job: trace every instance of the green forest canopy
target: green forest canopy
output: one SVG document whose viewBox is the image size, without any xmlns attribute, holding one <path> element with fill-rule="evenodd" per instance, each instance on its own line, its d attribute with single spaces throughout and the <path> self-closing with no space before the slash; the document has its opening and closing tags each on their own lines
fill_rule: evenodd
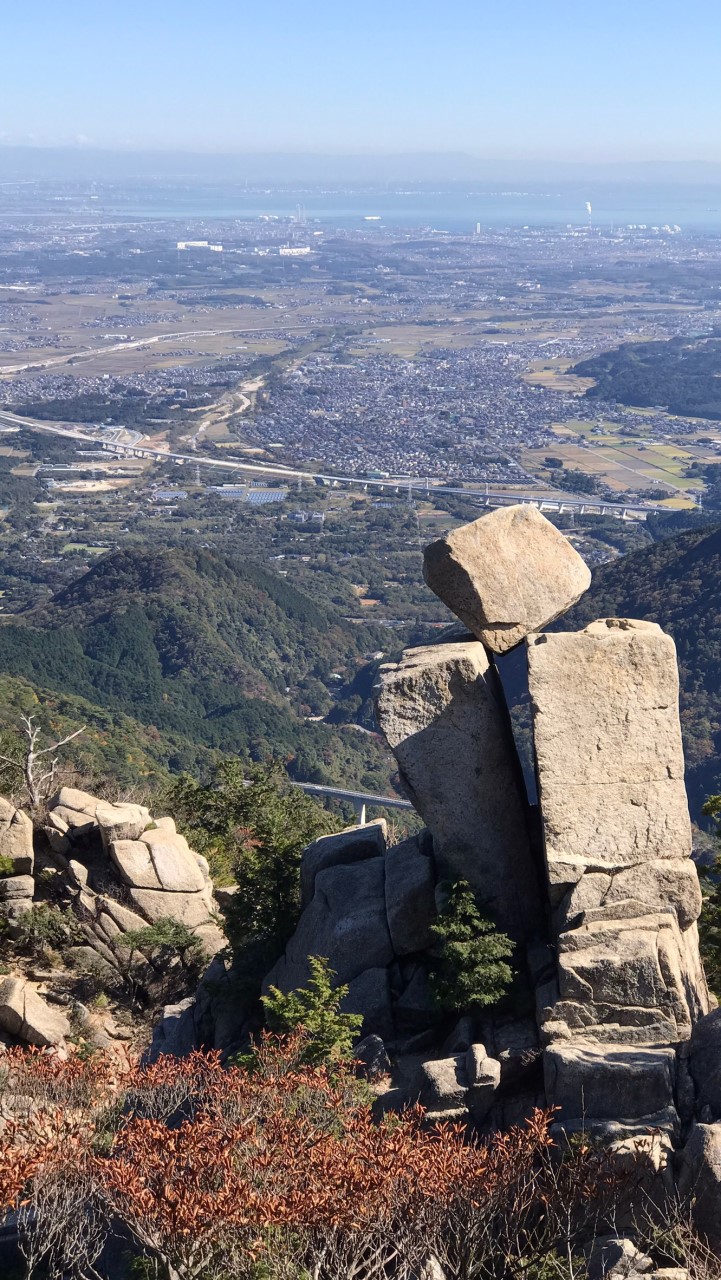
<svg viewBox="0 0 721 1280">
<path fill-rule="evenodd" d="M 217 553 L 185 548 L 127 549 L 106 557 L 42 608 L 0 626 L 0 670 L 42 688 L 85 700 L 98 708 L 128 716 L 179 744 L 168 760 L 183 768 L 189 754 L 179 749 L 183 740 L 199 749 L 245 755 L 258 761 L 273 755 L 287 760 L 291 773 L 306 780 L 341 782 L 370 790 L 387 790 L 390 776 L 390 759 L 377 737 L 350 727 L 333 727 L 311 719 L 332 709 L 332 676 L 351 681 L 378 642 L 374 629 L 347 623 L 331 608 L 314 603 L 282 578 L 259 566 Z"/>
<path fill-rule="evenodd" d="M 675 414 L 721 420 L 721 339 L 708 338 L 700 339 L 674 338 L 663 342 L 629 343 L 581 362 L 570 371 L 574 374 L 595 379 L 597 384 L 586 391 L 587 397 L 618 401 L 623 404 L 663 408 Z"/>
</svg>

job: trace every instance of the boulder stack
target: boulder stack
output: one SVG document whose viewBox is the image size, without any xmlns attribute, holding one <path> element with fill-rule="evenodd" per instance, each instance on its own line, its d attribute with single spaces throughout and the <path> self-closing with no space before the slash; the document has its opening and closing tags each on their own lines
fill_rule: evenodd
<svg viewBox="0 0 721 1280">
<path fill-rule="evenodd" d="M 696 921 L 702 907 L 698 878 L 691 856 L 691 828 L 684 784 L 684 764 L 678 708 L 678 677 L 674 642 L 653 623 L 607 618 L 593 623 L 579 634 L 534 635 L 528 639 L 529 680 L 548 886 L 558 958 L 555 998 L 541 1006 L 542 1032 L 550 1044 L 546 1057 L 548 1098 L 581 1124 L 581 1117 L 607 1119 L 618 1103 L 617 1078 L 636 1079 L 633 1095 L 624 1095 L 624 1118 L 641 1120 L 655 1110 L 674 1109 L 674 1053 L 654 1046 L 669 1046 L 687 1040 L 697 1019 L 708 1011 L 708 996 L 699 957 Z"/>
<path fill-rule="evenodd" d="M 563 535 L 535 507 L 518 505 L 499 509 L 455 530 L 426 548 L 423 572 L 427 585 L 490 651 L 501 654 L 521 642 L 528 633 L 544 628 L 578 601 L 591 583 L 590 569 Z"/>
<path fill-rule="evenodd" d="M 55 860 L 66 873 L 77 898 L 87 941 L 102 961 L 115 966 L 128 958 L 122 942 L 123 934 L 169 917 L 187 925 L 201 940 L 207 953 L 213 956 L 225 946 L 225 939 L 217 921 L 217 910 L 206 860 L 191 850 L 183 836 L 177 833 L 172 817 L 153 819 L 147 807 L 128 802 L 110 803 L 73 788 L 63 787 L 50 803 L 44 830 Z"/>
<path fill-rule="evenodd" d="M 540 632 L 581 597 L 591 574 L 568 540 L 533 507 L 517 506 L 495 511 L 435 542 L 425 551 L 425 580 L 472 634 L 405 652 L 399 662 L 381 667 L 376 695 L 377 719 L 396 757 L 401 785 L 428 827 L 423 836 L 386 850 L 366 833 L 330 838 L 328 858 L 313 845 L 304 858 L 304 909 L 298 930 L 269 979 L 286 990 L 306 981 L 308 954 L 325 955 L 349 990 L 348 1006 L 364 1014 L 363 1034 L 383 1037 L 398 1067 L 394 1093 L 407 1101 L 420 1097 L 438 1116 L 469 1112 L 484 1123 L 503 1123 L 536 1103 L 554 1105 L 565 1128 L 589 1127 L 625 1140 L 653 1128 L 677 1135 L 696 1107 L 688 1043 L 710 1008 L 695 928 L 701 905 L 684 784 L 674 641 L 651 622 L 602 618 L 579 633 Z M 443 881 L 465 879 L 498 926 L 518 943 L 516 958 L 534 990 L 537 1018 L 462 1017 L 452 1034 L 429 994 L 430 928 Z M 540 813 L 528 807 L 496 656 L 522 644 L 527 664 Z"/>
</svg>

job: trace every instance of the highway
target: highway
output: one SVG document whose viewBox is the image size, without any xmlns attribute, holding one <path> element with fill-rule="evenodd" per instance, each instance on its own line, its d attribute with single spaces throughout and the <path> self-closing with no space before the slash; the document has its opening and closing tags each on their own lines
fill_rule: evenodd
<svg viewBox="0 0 721 1280">
<path fill-rule="evenodd" d="M 364 825 L 366 820 L 366 809 L 370 806 L 413 811 L 413 805 L 407 800 L 369 793 L 358 792 L 334 787 L 300 782 L 293 783 L 308 794 L 325 797 L 347 802 L 353 805 L 357 816 L 359 825 Z"/>
<path fill-rule="evenodd" d="M 135 339 L 130 339 L 83 350 L 68 352 L 58 356 L 36 359 L 21 364 L 0 366 L 0 377 L 31 370 L 45 369 L 69 363 L 76 364 L 99 355 L 104 356 L 118 352 L 147 347 L 168 341 L 190 340 L 218 336 L 224 334 L 236 336 L 255 333 L 281 334 L 287 332 L 309 332 L 313 326 L 307 325 L 284 325 L 277 328 L 268 325 L 249 328 L 231 328 L 182 331 L 152 335 Z"/>
<path fill-rule="evenodd" d="M 536 492 L 514 493 L 490 490 L 486 484 L 470 487 L 440 485 L 430 482 L 428 478 L 407 476 L 374 478 L 307 471 L 270 463 L 252 463 L 233 458 L 213 459 L 194 452 L 187 453 L 173 452 L 142 443 L 124 444 L 107 441 L 82 430 L 22 417 L 3 410 L 0 414 L 0 426 L 36 430 L 91 444 L 111 452 L 128 454 L 135 457 L 145 457 L 159 461 L 174 461 L 181 465 L 189 463 L 227 471 L 235 471 L 252 476 L 268 476 L 290 482 L 307 480 L 367 489 L 391 490 L 430 495 L 436 493 L 484 499 L 487 506 L 509 505 L 516 503 L 534 504 L 543 510 L 594 512 L 644 519 L 648 514 L 666 511 L 664 506 L 649 504 L 621 504 L 605 502 L 586 496 L 540 494 Z"/>
</svg>

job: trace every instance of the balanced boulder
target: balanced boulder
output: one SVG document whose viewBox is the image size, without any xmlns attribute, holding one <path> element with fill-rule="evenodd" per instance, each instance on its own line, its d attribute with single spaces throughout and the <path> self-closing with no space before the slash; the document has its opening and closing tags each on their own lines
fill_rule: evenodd
<svg viewBox="0 0 721 1280">
<path fill-rule="evenodd" d="M 494 652 L 503 653 L 523 640 L 528 633 L 542 629 L 578 601 L 590 585 L 591 573 L 583 560 L 560 531 L 533 506 L 517 505 L 496 510 L 452 531 L 425 549 L 423 575 L 428 586 L 481 642 Z"/>
</svg>

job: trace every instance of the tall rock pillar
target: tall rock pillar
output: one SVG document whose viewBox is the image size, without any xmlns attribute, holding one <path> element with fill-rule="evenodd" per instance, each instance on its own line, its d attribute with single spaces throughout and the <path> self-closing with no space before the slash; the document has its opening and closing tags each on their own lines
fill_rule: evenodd
<svg viewBox="0 0 721 1280">
<path fill-rule="evenodd" d="M 543 918 L 538 872 L 532 858 L 525 817 L 526 803 L 498 676 L 482 644 L 473 640 L 406 650 L 400 663 L 382 667 L 376 701 L 377 720 L 395 755 L 404 789 L 430 830 L 439 874 L 447 879 L 465 879 L 488 906 L 500 928 L 516 940 L 526 940 L 536 934 Z"/>
<path fill-rule="evenodd" d="M 528 641 L 529 680 L 548 883 L 558 949 L 558 987 L 549 993 L 542 1017 L 549 1046 L 546 1054 L 549 1101 L 561 1105 L 565 1114 L 598 1119 L 619 1114 L 619 1081 L 629 1084 L 629 1111 L 673 1111 L 675 1056 L 671 1046 L 687 1038 L 696 1019 L 708 1010 L 708 995 L 699 956 L 696 923 L 702 905 L 698 879 L 691 857 L 691 828 L 684 785 L 684 765 L 678 709 L 678 677 L 674 642 L 654 623 L 621 619 L 595 621 L 582 632 L 531 636 Z"/>
</svg>

